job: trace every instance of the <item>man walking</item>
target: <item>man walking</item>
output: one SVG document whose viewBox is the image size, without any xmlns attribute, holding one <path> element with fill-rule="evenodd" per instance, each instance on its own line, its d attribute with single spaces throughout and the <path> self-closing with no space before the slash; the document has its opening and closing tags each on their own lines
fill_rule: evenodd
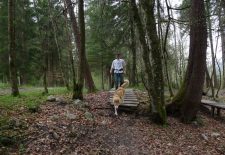
<svg viewBox="0 0 225 155">
<path fill-rule="evenodd" d="M 114 73 L 114 77 L 115 89 L 116 89 L 123 84 L 123 74 L 125 74 L 125 62 L 122 58 L 121 60 L 121 56 L 120 53 L 118 53 L 116 54 L 116 58 L 117 59 L 113 60 L 110 71 L 110 74 Z"/>
</svg>

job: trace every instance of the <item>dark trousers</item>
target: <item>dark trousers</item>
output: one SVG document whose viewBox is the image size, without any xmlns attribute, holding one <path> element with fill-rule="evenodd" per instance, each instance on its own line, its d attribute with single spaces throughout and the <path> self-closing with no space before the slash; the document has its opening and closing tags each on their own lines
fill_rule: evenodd
<svg viewBox="0 0 225 155">
<path fill-rule="evenodd" d="M 115 89 L 119 89 L 117 88 L 122 85 L 124 81 L 123 77 L 123 73 L 114 73 L 114 77 Z"/>
</svg>

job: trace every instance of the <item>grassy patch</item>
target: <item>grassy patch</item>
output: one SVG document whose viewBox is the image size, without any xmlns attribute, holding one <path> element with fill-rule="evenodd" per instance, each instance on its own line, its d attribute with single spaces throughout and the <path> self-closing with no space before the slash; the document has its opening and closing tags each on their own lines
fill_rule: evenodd
<svg viewBox="0 0 225 155">
<path fill-rule="evenodd" d="M 10 86 L 10 84 L 6 83 L 0 83 L 0 88 L 4 89 L 5 88 L 9 88 Z"/>
<path fill-rule="evenodd" d="M 67 88 L 61 87 L 57 87 L 55 88 L 49 88 L 49 94 L 47 95 L 42 95 L 43 89 L 33 88 L 34 89 L 30 88 L 28 90 L 22 91 L 20 92 L 20 96 L 16 97 L 14 97 L 11 95 L 6 95 L 0 96 L 0 107 L 10 109 L 14 109 L 23 106 L 30 108 L 35 107 L 39 105 L 44 101 L 45 101 L 48 95 L 54 95 L 70 93 L 65 89 Z"/>
</svg>

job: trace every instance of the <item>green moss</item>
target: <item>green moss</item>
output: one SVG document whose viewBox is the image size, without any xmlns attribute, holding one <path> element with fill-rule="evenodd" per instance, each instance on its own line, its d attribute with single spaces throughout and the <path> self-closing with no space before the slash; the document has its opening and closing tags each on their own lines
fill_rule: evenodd
<svg viewBox="0 0 225 155">
<path fill-rule="evenodd" d="M 157 106 L 157 112 L 159 113 L 159 117 L 161 118 L 159 118 L 162 125 L 165 125 L 167 122 L 167 115 L 166 110 L 164 105 L 161 104 L 163 103 L 158 103 Z"/>
<path fill-rule="evenodd" d="M 10 84 L 8 83 L 0 83 L 0 88 L 2 89 L 11 87 L 10 86 Z"/>
<path fill-rule="evenodd" d="M 172 100 L 172 103 L 179 104 L 181 104 L 181 102 L 185 93 L 186 87 L 186 82 L 183 82 L 181 86 L 181 87 L 178 92 L 174 97 Z"/>
<path fill-rule="evenodd" d="M 80 84 L 76 84 L 74 89 L 73 92 L 73 97 L 71 98 L 75 99 L 78 99 L 83 100 L 83 92 L 82 91 L 83 85 Z"/>
</svg>

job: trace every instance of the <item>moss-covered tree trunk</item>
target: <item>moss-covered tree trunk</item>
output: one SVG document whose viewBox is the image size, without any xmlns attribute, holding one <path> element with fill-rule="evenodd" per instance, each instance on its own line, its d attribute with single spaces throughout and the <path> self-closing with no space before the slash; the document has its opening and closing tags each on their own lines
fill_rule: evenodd
<svg viewBox="0 0 225 155">
<path fill-rule="evenodd" d="M 143 58 L 145 67 L 145 71 L 147 75 L 147 87 L 148 93 L 152 100 L 151 105 L 153 116 L 156 116 L 157 120 L 164 124 L 166 123 L 166 112 L 164 102 L 163 78 L 162 67 L 161 54 L 159 44 L 159 40 L 157 36 L 156 26 L 155 22 L 154 13 L 154 5 L 150 7 L 147 8 L 151 10 L 148 13 L 145 9 L 145 14 L 147 18 L 147 31 L 152 34 L 148 35 L 151 43 L 151 48 L 152 52 L 151 54 L 153 61 L 151 65 L 150 60 L 150 50 L 148 46 L 146 41 L 144 27 L 141 21 L 136 4 L 135 0 L 131 0 L 131 6 L 133 14 L 134 20 L 136 24 L 139 35 L 138 34 L 139 38 L 143 51 Z M 146 0 L 145 2 L 149 4 Z"/>
<path fill-rule="evenodd" d="M 195 119 L 200 106 L 205 75 L 206 65 L 206 59 L 207 37 L 207 30 L 205 12 L 204 4 L 204 0 L 191 0 L 190 29 L 190 40 L 189 57 L 186 75 L 183 83 L 181 88 L 176 96 L 173 101 L 173 103 L 168 106 L 168 110 L 173 113 L 178 112 L 179 115 L 184 122 L 189 122 Z"/>
<path fill-rule="evenodd" d="M 18 96 L 19 94 L 18 84 L 17 75 L 16 59 L 16 55 L 15 46 L 16 46 L 15 41 L 15 1 L 13 0 L 9 0 L 8 3 L 8 30 L 9 48 L 9 67 L 11 83 L 12 92 L 10 93 L 14 96 Z"/>
<path fill-rule="evenodd" d="M 154 89 L 155 93 L 153 94 L 156 96 L 152 96 L 153 102 L 155 102 L 157 109 L 158 112 L 163 121 L 165 121 L 166 117 L 166 113 L 164 99 L 164 81 L 163 76 L 162 57 L 162 53 L 160 49 L 160 41 L 157 34 L 156 23 L 154 13 L 155 0 L 144 0 L 139 2 L 141 3 L 141 4 L 146 16 L 146 23 L 147 33 L 150 40 L 151 49 L 153 64 L 152 62 L 153 71 Z"/>
</svg>

